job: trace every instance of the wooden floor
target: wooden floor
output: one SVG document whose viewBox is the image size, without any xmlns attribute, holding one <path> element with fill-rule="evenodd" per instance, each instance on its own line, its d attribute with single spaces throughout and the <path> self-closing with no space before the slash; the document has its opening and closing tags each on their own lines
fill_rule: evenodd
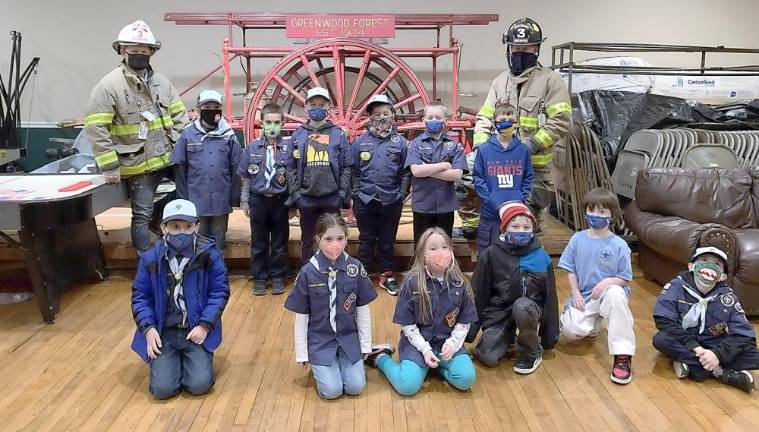
<svg viewBox="0 0 759 432">
<path fill-rule="evenodd" d="M 532 376 L 516 376 L 509 361 L 494 370 L 478 366 L 478 382 L 471 392 L 458 392 L 431 373 L 421 393 L 408 399 L 397 395 L 375 369 L 367 368 L 367 387 L 363 395 L 325 402 L 317 396 L 310 373 L 293 363 L 292 314 L 283 309 L 284 296 L 251 297 L 251 283 L 243 277 L 233 277 L 231 298 L 224 316 L 224 341 L 216 355 L 217 384 L 210 394 L 200 397 L 182 395 L 165 402 L 152 401 L 147 391 L 147 368 L 129 348 L 134 327 L 130 311 L 130 279 L 118 276 L 102 284 L 78 286 L 66 294 L 56 324 L 42 325 L 35 302 L 0 307 L 0 430 L 61 431 L 77 430 L 152 431 L 190 430 L 389 431 L 618 430 L 693 431 L 698 430 L 755 431 L 759 426 L 759 395 L 747 395 L 714 382 L 700 383 L 675 380 L 668 362 L 654 351 L 650 342 L 655 330 L 650 314 L 658 287 L 637 273 L 630 305 L 637 320 L 638 355 L 634 359 L 634 380 L 629 386 L 618 386 L 608 381 L 610 363 L 603 330 L 597 339 L 571 344 L 561 341 L 554 351 L 546 353 L 543 365 Z M 374 340 L 397 343 L 398 327 L 390 323 L 395 299 L 382 292 L 372 306 Z M 558 274 L 561 299 L 568 293 L 564 275 Z"/>
</svg>

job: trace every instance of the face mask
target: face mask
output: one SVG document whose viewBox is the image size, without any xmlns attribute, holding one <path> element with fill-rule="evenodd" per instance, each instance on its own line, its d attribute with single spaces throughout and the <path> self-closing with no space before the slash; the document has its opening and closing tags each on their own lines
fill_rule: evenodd
<svg viewBox="0 0 759 432">
<path fill-rule="evenodd" d="M 446 249 L 439 249 L 433 252 L 432 252 L 425 256 L 425 260 L 427 265 L 434 271 L 438 273 L 444 272 L 448 270 L 452 262 L 452 255 L 450 250 Z"/>
<path fill-rule="evenodd" d="M 392 131 L 394 124 L 394 119 L 391 115 L 391 117 L 382 118 L 380 119 L 370 118 L 369 123 L 369 132 L 373 135 L 382 138 L 389 136 Z"/>
<path fill-rule="evenodd" d="M 585 218 L 590 228 L 598 230 L 605 228 L 610 225 L 611 219 L 610 217 L 598 216 L 589 214 L 585 214 Z"/>
<path fill-rule="evenodd" d="M 146 69 L 149 65 L 150 57 L 149 55 L 141 54 L 128 54 L 127 59 L 127 63 L 130 68 L 137 70 L 142 70 Z"/>
<path fill-rule="evenodd" d="M 719 266 L 715 263 L 711 262 L 699 262 L 694 265 L 693 271 L 694 279 L 706 286 L 714 286 L 721 280 L 723 273 Z"/>
<path fill-rule="evenodd" d="M 264 124 L 263 129 L 265 136 L 272 138 L 279 136 L 281 132 L 282 126 L 281 124 Z"/>
<path fill-rule="evenodd" d="M 512 52 L 510 58 L 510 70 L 514 76 L 519 76 L 527 70 L 533 67 L 537 64 L 538 55 L 534 53 L 524 52 Z"/>
<path fill-rule="evenodd" d="M 425 124 L 426 130 L 429 134 L 436 134 L 441 133 L 445 125 L 445 121 L 434 119 L 431 120 L 425 120 Z"/>
<path fill-rule="evenodd" d="M 345 248 L 345 241 L 334 241 L 330 242 L 320 242 L 319 250 L 331 261 L 336 261 L 343 252 Z"/>
<path fill-rule="evenodd" d="M 167 246 L 176 253 L 180 253 L 185 256 L 189 256 L 194 248 L 195 237 L 195 233 L 179 233 L 177 234 L 167 234 L 164 236 Z"/>
<path fill-rule="evenodd" d="M 201 109 L 200 112 L 200 118 L 205 124 L 213 127 L 217 126 L 221 118 L 222 110 L 218 109 Z"/>
<path fill-rule="evenodd" d="M 513 122 L 506 120 L 508 121 L 504 121 L 496 122 L 495 125 L 496 129 L 500 134 L 505 135 L 509 135 L 512 133 L 513 127 Z"/>
<path fill-rule="evenodd" d="M 518 247 L 522 247 L 528 245 L 532 240 L 535 235 L 531 232 L 525 232 L 507 231 L 505 238 L 506 242 Z"/>
<path fill-rule="evenodd" d="M 307 110 L 307 112 L 310 119 L 316 121 L 320 121 L 324 120 L 327 116 L 328 112 L 326 108 L 321 107 L 318 107 Z"/>
</svg>

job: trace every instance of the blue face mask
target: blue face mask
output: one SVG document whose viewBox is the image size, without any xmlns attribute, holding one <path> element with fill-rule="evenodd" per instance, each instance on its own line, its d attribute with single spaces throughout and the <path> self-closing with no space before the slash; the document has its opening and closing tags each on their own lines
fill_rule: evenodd
<svg viewBox="0 0 759 432">
<path fill-rule="evenodd" d="M 441 133 L 445 125 L 445 121 L 443 121 L 436 119 L 430 120 L 425 120 L 425 126 L 428 133 L 433 134 Z"/>
<path fill-rule="evenodd" d="M 611 224 L 611 218 L 609 217 L 586 214 L 585 218 L 590 228 L 598 230 L 605 228 Z"/>
<path fill-rule="evenodd" d="M 311 120 L 317 121 L 321 121 L 325 119 L 327 117 L 328 111 L 326 108 L 320 107 L 316 107 L 308 110 L 307 111 L 308 115 Z"/>
<path fill-rule="evenodd" d="M 534 53 L 524 52 L 512 52 L 510 58 L 510 62 L 509 66 L 511 71 L 514 76 L 519 76 L 523 74 L 526 70 L 536 66 L 538 57 L 538 55 Z"/>
<path fill-rule="evenodd" d="M 166 234 L 164 238 L 168 247 L 176 253 L 188 256 L 193 252 L 195 239 L 195 233 L 180 233 L 178 234 Z"/>
<path fill-rule="evenodd" d="M 496 130 L 500 132 L 500 131 L 509 129 L 513 127 L 513 123 L 514 122 L 506 120 L 508 121 L 504 121 L 496 122 L 495 124 Z"/>
<path fill-rule="evenodd" d="M 534 232 L 525 232 L 507 231 L 505 236 L 504 241 L 515 246 L 522 247 L 528 245 L 532 240 L 534 236 Z"/>
</svg>

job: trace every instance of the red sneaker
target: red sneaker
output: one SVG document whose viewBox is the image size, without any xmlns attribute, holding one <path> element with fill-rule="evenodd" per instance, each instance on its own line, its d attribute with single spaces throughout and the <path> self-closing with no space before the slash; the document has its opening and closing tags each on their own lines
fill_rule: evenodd
<svg viewBox="0 0 759 432">
<path fill-rule="evenodd" d="M 385 289 L 389 295 L 396 296 L 398 295 L 398 285 L 396 280 L 392 271 L 388 271 L 383 273 L 382 273 L 379 284 L 381 288 Z"/>
<path fill-rule="evenodd" d="M 630 383 L 632 379 L 631 364 L 632 356 L 628 355 L 615 355 L 614 358 L 614 365 L 613 365 L 610 378 L 612 382 L 619 384 L 626 384 Z"/>
</svg>

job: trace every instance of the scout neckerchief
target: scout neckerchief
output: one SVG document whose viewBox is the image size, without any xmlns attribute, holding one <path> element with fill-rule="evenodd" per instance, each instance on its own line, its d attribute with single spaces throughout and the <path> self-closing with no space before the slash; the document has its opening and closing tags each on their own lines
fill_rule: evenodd
<svg viewBox="0 0 759 432">
<path fill-rule="evenodd" d="M 326 273 L 328 274 L 328 288 L 330 292 L 330 323 L 332 328 L 335 333 L 336 331 L 336 310 L 337 300 L 336 283 L 337 270 L 332 266 L 330 266 Z M 325 273 L 320 269 L 318 261 L 315 255 L 310 258 L 309 262 L 319 271 Z"/>
<path fill-rule="evenodd" d="M 703 333 L 705 326 L 706 313 L 709 302 L 716 298 L 720 294 L 717 293 L 705 298 L 700 295 L 689 288 L 687 285 L 683 284 L 682 286 L 684 290 L 696 299 L 698 302 L 693 304 L 685 315 L 682 320 L 682 326 L 684 330 L 698 325 L 699 320 L 701 321 L 699 333 Z"/>
<path fill-rule="evenodd" d="M 182 313 L 182 325 L 185 325 L 187 318 L 187 312 L 183 288 L 182 281 L 183 283 L 183 270 L 189 262 L 191 258 L 183 257 L 178 263 L 176 256 L 169 258 L 169 266 L 172 273 L 174 275 L 175 283 L 172 296 L 175 305 Z"/>
<path fill-rule="evenodd" d="M 276 152 L 276 142 L 273 144 L 268 143 L 268 141 L 264 137 L 265 149 L 265 168 L 264 172 L 265 180 L 265 190 L 268 190 L 270 187 L 271 181 L 276 172 L 275 168 Z"/>
</svg>

